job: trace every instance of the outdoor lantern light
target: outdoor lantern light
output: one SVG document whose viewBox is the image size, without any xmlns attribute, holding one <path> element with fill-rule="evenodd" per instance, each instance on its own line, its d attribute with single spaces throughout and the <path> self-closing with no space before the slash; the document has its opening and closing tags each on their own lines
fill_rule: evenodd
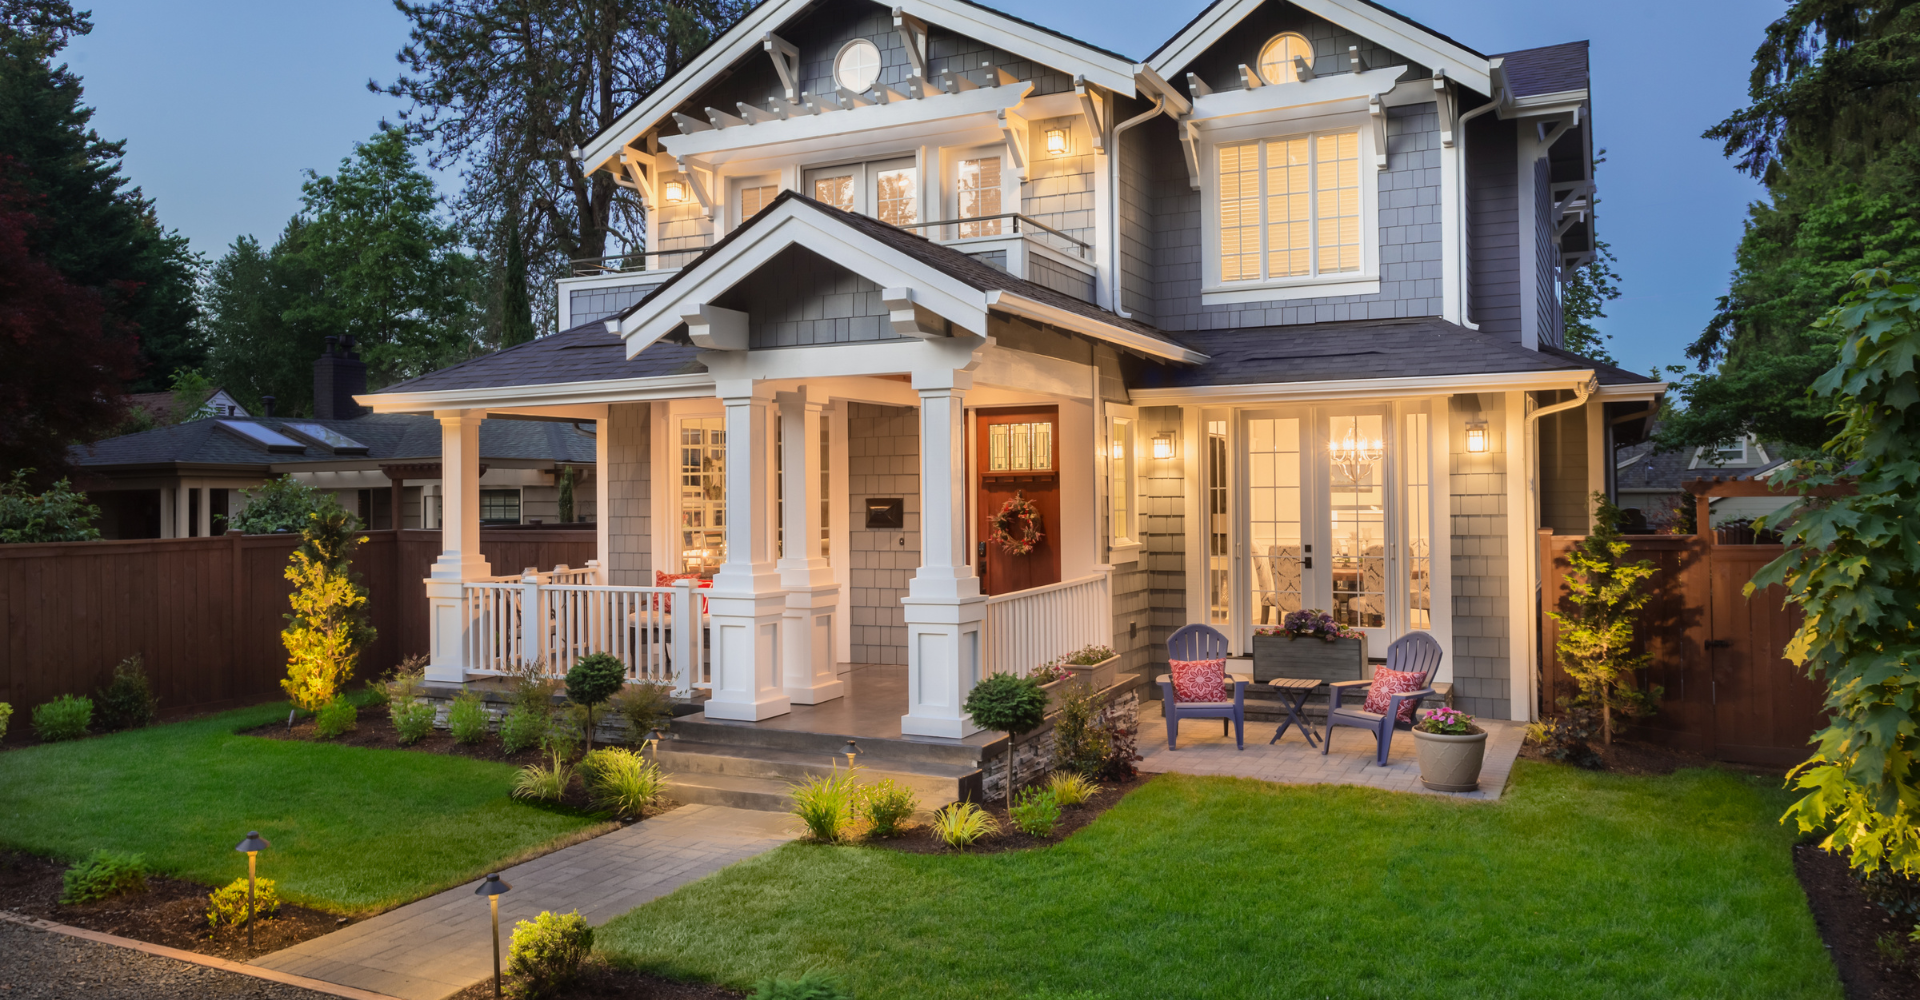
<svg viewBox="0 0 1920 1000">
<path fill-rule="evenodd" d="M 669 204 L 681 204 L 685 199 L 685 187 L 682 181 L 670 180 L 665 182 L 662 193 L 664 201 Z"/>
<path fill-rule="evenodd" d="M 1156 434 L 1153 440 L 1153 458 L 1162 460 L 1173 458 L 1175 454 L 1175 437 L 1170 433 Z"/>
<path fill-rule="evenodd" d="M 1474 420 L 1467 423 L 1467 450 L 1471 453 L 1485 453 L 1488 449 L 1488 441 L 1487 422 L 1483 420 Z"/>
<path fill-rule="evenodd" d="M 856 756 L 861 753 L 854 739 L 847 739 L 844 751 L 850 772 L 854 767 Z"/>
<path fill-rule="evenodd" d="M 1049 155 L 1056 156 L 1062 155 L 1068 152 L 1068 141 L 1066 132 L 1062 129 L 1049 129 L 1045 133 L 1046 148 Z"/>
<path fill-rule="evenodd" d="M 246 853 L 248 858 L 248 911 L 247 916 L 248 950 L 251 955 L 254 942 L 255 890 L 257 863 L 257 856 L 260 851 L 271 847 L 270 843 L 259 835 L 258 831 L 249 831 L 246 837 L 236 846 L 235 851 Z"/>
<path fill-rule="evenodd" d="M 498 897 L 511 889 L 511 885 L 503 881 L 497 873 L 490 873 L 476 889 L 474 894 L 487 896 L 491 911 L 493 946 L 494 990 L 497 1000 L 501 994 Z"/>
</svg>

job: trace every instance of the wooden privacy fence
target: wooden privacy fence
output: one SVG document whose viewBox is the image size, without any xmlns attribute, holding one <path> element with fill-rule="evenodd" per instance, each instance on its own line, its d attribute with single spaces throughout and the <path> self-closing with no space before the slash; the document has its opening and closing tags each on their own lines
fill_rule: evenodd
<svg viewBox="0 0 1920 1000">
<path fill-rule="evenodd" d="M 0 609 L 4 609 L 6 632 L 0 644 L 0 700 L 15 705 L 17 724 L 31 707 L 63 694 L 88 694 L 105 682 L 114 664 L 130 655 L 141 654 L 163 711 L 213 707 L 275 697 L 287 658 L 279 637 L 292 587 L 283 577 L 297 535 L 233 536 L 0 546 Z M 428 610 L 423 581 L 441 548 L 438 530 L 369 531 L 353 563 L 369 593 L 370 617 L 379 634 L 356 670 L 358 680 L 378 676 L 407 656 L 425 653 L 429 646 Z M 594 531 L 487 529 L 481 533 L 481 550 L 496 570 L 517 572 L 524 567 L 582 566 L 597 555 Z"/>
</svg>

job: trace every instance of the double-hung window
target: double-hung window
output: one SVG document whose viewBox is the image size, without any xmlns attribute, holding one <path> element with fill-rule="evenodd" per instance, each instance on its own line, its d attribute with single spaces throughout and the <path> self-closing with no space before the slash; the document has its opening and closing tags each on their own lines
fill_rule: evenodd
<svg viewBox="0 0 1920 1000">
<path fill-rule="evenodd" d="M 1363 266 L 1360 132 L 1356 130 L 1221 144 L 1216 150 L 1221 285 L 1360 274 Z"/>
</svg>

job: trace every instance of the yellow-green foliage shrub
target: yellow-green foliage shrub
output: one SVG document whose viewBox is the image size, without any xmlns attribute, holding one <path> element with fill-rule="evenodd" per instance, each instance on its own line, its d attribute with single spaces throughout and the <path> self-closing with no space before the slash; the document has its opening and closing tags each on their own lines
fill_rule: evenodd
<svg viewBox="0 0 1920 1000">
<path fill-rule="evenodd" d="M 292 611 L 281 637 L 289 655 L 288 676 L 280 684 L 296 705 L 312 712 L 336 699 L 352 673 L 362 650 L 375 639 L 376 631 L 367 622 L 367 592 L 349 569 L 353 552 L 366 538 L 356 534 L 356 519 L 335 502 L 309 514 L 301 545 L 294 551 L 284 577 L 296 587 L 290 598 Z"/>
<path fill-rule="evenodd" d="M 207 918 L 210 928 L 233 927 L 244 923 L 248 914 L 248 879 L 241 877 L 210 894 Z M 256 882 L 254 911 L 258 919 L 270 918 L 277 914 L 280 904 L 275 881 L 260 877 Z"/>
</svg>

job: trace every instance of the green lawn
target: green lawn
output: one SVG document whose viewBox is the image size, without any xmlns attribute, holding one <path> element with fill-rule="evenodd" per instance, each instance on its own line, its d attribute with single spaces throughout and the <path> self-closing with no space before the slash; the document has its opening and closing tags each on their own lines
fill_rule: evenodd
<svg viewBox="0 0 1920 1000">
<path fill-rule="evenodd" d="M 1790 867 L 1790 836 L 1775 822 L 1785 803 L 1776 781 L 1716 771 L 1691 771 L 1653 779 L 1602 775 L 1522 762 L 1502 803 L 1486 805 L 1344 787 L 1286 787 L 1232 779 L 1169 776 L 1157 779 L 1062 845 L 1034 852 L 981 856 L 914 856 L 866 848 L 794 844 L 736 866 L 618 918 L 599 931 L 595 943 L 620 963 L 734 984 L 818 966 L 844 975 L 860 1000 L 1061 996 L 1082 989 L 1088 998 L 1407 997 L 1839 999 L 1841 991 Z"/>
<path fill-rule="evenodd" d="M 32 747 L 0 754 L 0 845 L 74 859 L 99 846 L 141 852 L 161 872 L 220 885 L 245 872 L 245 859 L 231 848 L 252 828 L 274 843 L 261 857 L 261 874 L 278 880 L 283 896 L 304 904 L 343 913 L 389 907 L 476 877 L 504 861 L 595 825 L 592 818 L 522 804 L 508 798 L 512 766 L 428 753 L 366 749 L 238 736 L 235 731 L 286 717 L 286 705 L 269 705 L 77 742 Z"/>
</svg>

